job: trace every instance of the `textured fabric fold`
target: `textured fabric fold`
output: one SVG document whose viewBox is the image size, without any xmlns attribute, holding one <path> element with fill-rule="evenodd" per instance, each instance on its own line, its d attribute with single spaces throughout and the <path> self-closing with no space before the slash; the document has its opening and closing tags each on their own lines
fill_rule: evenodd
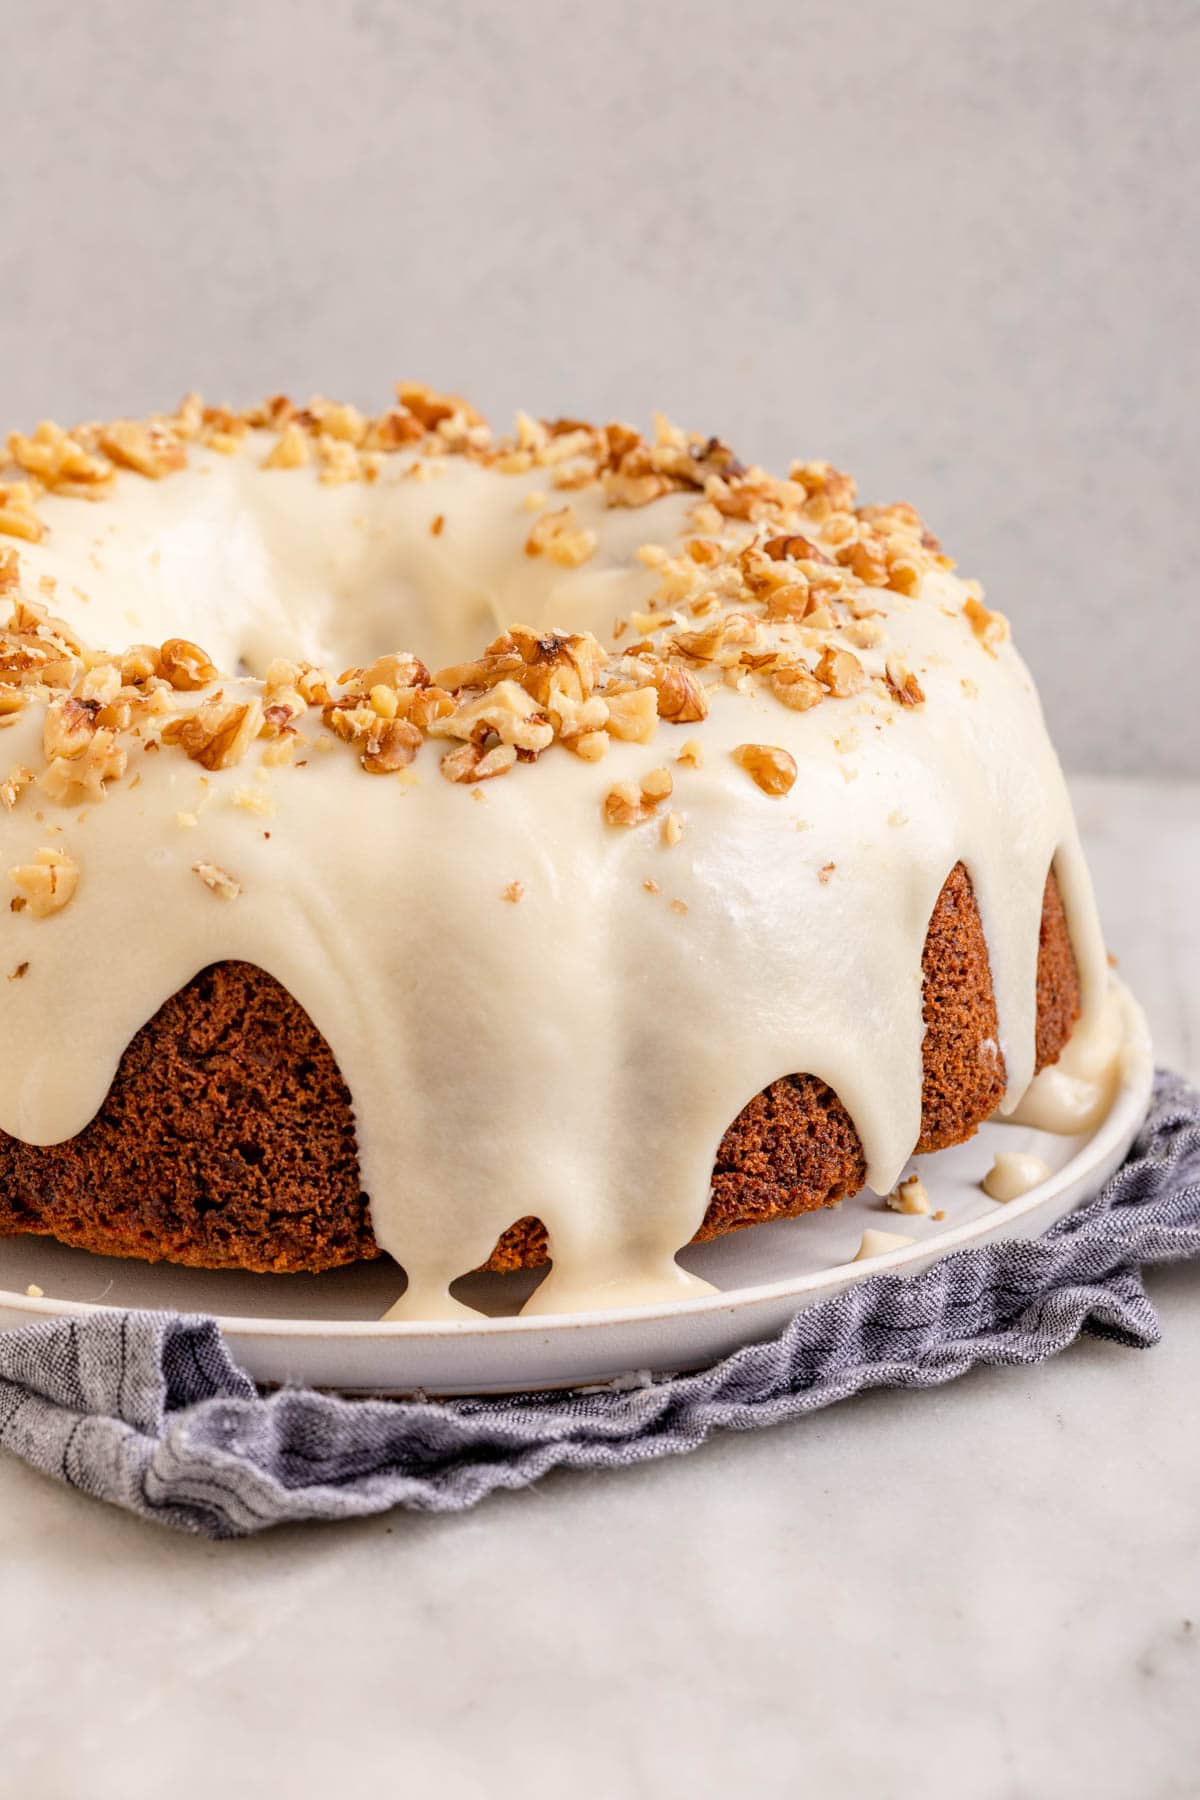
<svg viewBox="0 0 1200 1800">
<path fill-rule="evenodd" d="M 217 1538 L 241 1536 L 288 1521 L 351 1518 L 398 1507 L 433 1512 L 464 1511 L 497 1489 L 525 1488 L 554 1467 L 616 1468 L 695 1449 L 716 1429 L 746 1430 L 795 1418 L 872 1386 L 936 1387 L 982 1364 L 1028 1365 L 1055 1355 L 1086 1329 L 1131 1347 L 1148 1347 L 1159 1339 L 1158 1319 L 1141 1283 L 1141 1268 L 1200 1255 L 1200 1094 L 1177 1076 L 1159 1072 L 1149 1114 L 1127 1159 L 1099 1195 L 1037 1240 L 996 1242 L 952 1254 L 913 1279 L 881 1274 L 794 1318 L 775 1339 L 746 1346 L 705 1371 L 592 1390 L 444 1401 L 348 1399 L 298 1388 L 261 1395 L 232 1359 L 213 1319 L 147 1312 L 112 1312 L 0 1332 L 0 1444 L 34 1467 L 87 1493 L 178 1529 Z"/>
</svg>

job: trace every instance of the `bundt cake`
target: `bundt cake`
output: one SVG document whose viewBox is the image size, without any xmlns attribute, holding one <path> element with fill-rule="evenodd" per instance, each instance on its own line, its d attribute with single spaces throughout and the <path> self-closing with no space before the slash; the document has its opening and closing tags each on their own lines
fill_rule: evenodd
<svg viewBox="0 0 1200 1800">
<path fill-rule="evenodd" d="M 796 463 L 783 480 L 742 464 L 718 438 L 524 417 L 500 440 L 463 401 L 404 383 L 387 413 L 277 399 L 240 415 L 188 397 L 174 415 L 12 435 L 0 484 L 0 981 L 0 1233 L 39 1232 L 91 1250 L 212 1267 L 311 1272 L 387 1252 L 408 1276 L 400 1313 L 451 1312 L 450 1282 L 474 1266 L 553 1265 L 531 1304 L 540 1310 L 653 1300 L 703 1289 L 674 1259 L 686 1242 L 894 1187 L 910 1154 L 961 1142 L 1099 1019 L 1107 979 L 1102 942 L 1068 799 L 1029 675 L 977 584 L 961 580 L 911 506 L 857 506 L 853 481 L 825 463 Z"/>
</svg>

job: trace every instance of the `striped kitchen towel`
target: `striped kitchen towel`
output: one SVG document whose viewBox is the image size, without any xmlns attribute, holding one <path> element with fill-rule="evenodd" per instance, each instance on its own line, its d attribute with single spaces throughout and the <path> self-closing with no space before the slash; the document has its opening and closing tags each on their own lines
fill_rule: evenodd
<svg viewBox="0 0 1200 1800">
<path fill-rule="evenodd" d="M 949 1381 L 980 1364 L 1032 1364 L 1057 1354 L 1085 1329 L 1137 1348 L 1156 1343 L 1159 1325 L 1141 1280 L 1141 1268 L 1200 1254 L 1200 1094 L 1177 1075 L 1159 1072 L 1148 1117 L 1125 1162 L 1098 1196 L 1035 1241 L 994 1242 L 952 1254 L 912 1280 L 882 1273 L 795 1317 L 774 1340 L 746 1346 L 704 1372 L 632 1380 L 595 1390 L 443 1401 L 355 1399 L 295 1388 L 262 1395 L 234 1363 L 212 1318 L 116 1311 L 0 1332 L 0 1444 L 45 1474 L 167 1526 L 216 1538 L 240 1536 L 288 1521 L 348 1519 L 397 1507 L 439 1512 L 464 1511 L 498 1488 L 524 1489 L 553 1467 L 614 1468 L 697 1449 L 713 1431 L 779 1424 L 874 1386 L 930 1387 Z"/>
</svg>

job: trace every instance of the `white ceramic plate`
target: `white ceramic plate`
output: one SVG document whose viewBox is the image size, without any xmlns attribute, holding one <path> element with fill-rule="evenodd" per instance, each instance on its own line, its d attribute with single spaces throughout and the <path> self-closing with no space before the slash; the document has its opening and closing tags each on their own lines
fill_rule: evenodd
<svg viewBox="0 0 1200 1800">
<path fill-rule="evenodd" d="M 721 1291 L 661 1306 L 525 1318 L 513 1316 L 538 1279 L 534 1274 L 469 1276 L 453 1290 L 482 1313 L 478 1320 L 383 1323 L 378 1316 L 396 1299 L 400 1283 L 394 1264 L 383 1261 L 316 1276 L 269 1276 L 205 1271 L 100 1257 L 33 1236 L 0 1240 L 0 1325 L 18 1325 L 45 1316 L 83 1315 L 98 1308 L 139 1307 L 217 1314 L 236 1358 L 260 1382 L 297 1381 L 346 1391 L 464 1393 L 503 1392 L 610 1380 L 628 1372 L 702 1367 L 745 1343 L 769 1337 L 794 1314 L 883 1269 L 914 1275 L 950 1251 L 991 1239 L 1036 1234 L 1097 1191 L 1123 1158 L 1145 1114 L 1154 1069 L 1144 1014 L 1122 987 L 1124 1026 L 1121 1086 L 1104 1121 L 1086 1137 L 1065 1137 L 989 1121 L 969 1143 L 915 1160 L 934 1209 L 945 1217 L 897 1216 L 865 1192 L 833 1209 L 749 1229 L 681 1252 L 680 1261 Z M 1050 1166 L 1051 1176 L 1028 1194 L 1004 1206 L 987 1198 L 978 1185 L 1000 1149 L 1034 1152 Z M 865 1262 L 849 1262 L 868 1227 L 909 1235 L 913 1244 Z M 30 1283 L 44 1290 L 43 1298 L 26 1295 Z"/>
</svg>

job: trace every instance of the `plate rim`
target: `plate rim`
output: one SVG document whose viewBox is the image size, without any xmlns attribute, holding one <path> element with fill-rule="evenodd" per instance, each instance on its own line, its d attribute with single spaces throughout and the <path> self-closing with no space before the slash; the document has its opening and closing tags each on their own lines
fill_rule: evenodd
<svg viewBox="0 0 1200 1800">
<path fill-rule="evenodd" d="M 689 1298 L 582 1312 L 439 1320 L 331 1320 L 212 1314 L 223 1334 L 244 1338 L 402 1342 L 432 1339 L 488 1342 L 498 1337 L 547 1335 L 612 1326 L 633 1326 L 722 1313 L 801 1296 L 815 1288 L 857 1282 L 868 1273 L 864 1263 L 851 1261 L 770 1283 L 755 1284 Z M 1012 1224 L 1038 1209 L 1076 1177 L 1080 1162 L 1100 1163 L 1132 1124 L 1134 1134 L 1150 1102 L 1154 1073 L 1152 1042 L 1144 1011 L 1127 985 L 1114 975 L 1110 984 L 1121 1000 L 1123 1020 L 1120 1079 L 1107 1114 L 1067 1163 L 1026 1194 L 1005 1205 L 1002 1218 L 983 1215 L 921 1242 L 909 1244 L 869 1259 L 869 1273 L 902 1272 L 909 1263 L 925 1265 L 992 1234 L 1001 1222 L 1010 1237 Z M 38 1318 L 83 1317 L 138 1309 L 0 1290 L 0 1306 Z M 173 1316 L 195 1316 L 172 1308 Z"/>
</svg>

